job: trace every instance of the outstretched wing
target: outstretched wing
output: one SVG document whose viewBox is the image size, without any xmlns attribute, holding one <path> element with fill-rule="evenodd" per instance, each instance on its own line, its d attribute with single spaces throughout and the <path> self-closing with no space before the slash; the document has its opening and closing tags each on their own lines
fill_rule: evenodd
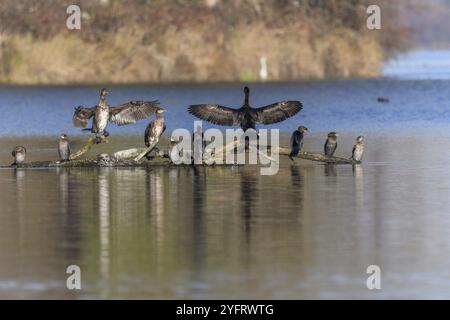
<svg viewBox="0 0 450 320">
<path fill-rule="evenodd" d="M 258 123 L 267 124 L 272 124 L 280 122 L 285 120 L 293 116 L 302 110 L 303 107 L 301 102 L 297 101 L 286 101 L 282 102 L 278 102 L 264 107 L 253 109 L 256 114 L 256 118 Z"/>
<path fill-rule="evenodd" d="M 162 108 L 159 107 L 159 103 L 156 99 L 155 101 L 131 101 L 121 105 L 110 107 L 110 120 L 114 123 L 120 126 L 124 125 L 133 124 L 140 120 L 144 119 L 155 113 Z"/>
<path fill-rule="evenodd" d="M 96 107 L 92 107 L 88 108 L 82 106 L 78 106 L 80 107 L 75 108 L 75 110 L 72 120 L 74 126 L 78 128 L 86 128 L 88 122 L 90 118 L 94 116 Z"/>
<path fill-rule="evenodd" d="M 189 113 L 202 120 L 209 122 L 213 124 L 227 126 L 239 125 L 238 117 L 238 113 L 236 109 L 234 109 L 218 105 L 206 104 L 201 104 L 199 105 L 191 105 L 188 109 Z"/>
</svg>

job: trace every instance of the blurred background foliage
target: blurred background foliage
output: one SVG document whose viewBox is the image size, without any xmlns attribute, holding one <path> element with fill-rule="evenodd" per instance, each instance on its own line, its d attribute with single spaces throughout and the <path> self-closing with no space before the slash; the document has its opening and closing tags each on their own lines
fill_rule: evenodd
<svg viewBox="0 0 450 320">
<path fill-rule="evenodd" d="M 436 0 L 426 3 L 414 0 L 233 0 L 133 0 L 80 0 L 76 2 L 81 8 L 81 30 L 66 29 L 67 8 L 74 1 L 56 0 L 28 1 L 24 0 L 1 0 L 0 5 L 0 81 L 4 83 L 35 84 L 201 82 L 234 81 L 259 81 L 262 59 L 266 61 L 269 81 L 378 76 L 383 61 L 392 55 L 423 43 L 445 45 L 443 39 L 436 39 L 424 32 L 417 35 L 420 28 L 441 30 L 449 11 L 445 1 Z M 366 28 L 366 9 L 369 4 L 378 4 L 382 9 L 382 30 L 371 31 Z M 428 17 L 430 6 L 436 11 L 435 19 Z"/>
</svg>

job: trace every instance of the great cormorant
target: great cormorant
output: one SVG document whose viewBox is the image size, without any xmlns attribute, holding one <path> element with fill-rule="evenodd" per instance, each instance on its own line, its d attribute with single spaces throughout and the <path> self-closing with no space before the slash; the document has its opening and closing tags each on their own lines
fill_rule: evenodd
<svg viewBox="0 0 450 320">
<path fill-rule="evenodd" d="M 217 125 L 230 126 L 239 126 L 245 131 L 248 129 L 256 129 L 256 124 L 274 124 L 286 120 L 286 119 L 295 115 L 302 109 L 302 103 L 298 101 L 289 101 L 277 102 L 267 106 L 259 108 L 252 108 L 249 104 L 249 97 L 250 91 L 248 87 L 244 87 L 245 99 L 242 108 L 235 109 L 215 104 L 209 104 L 191 105 L 188 109 L 190 113 L 200 119 Z"/>
<path fill-rule="evenodd" d="M 96 106 L 87 108 L 82 106 L 76 108 L 72 119 L 75 127 L 86 128 L 89 119 L 93 117 L 92 125 L 91 129 L 86 129 L 96 134 L 97 140 L 102 137 L 106 137 L 110 134 L 105 129 L 110 121 L 119 126 L 133 124 L 150 116 L 160 109 L 158 101 L 131 101 L 120 105 L 109 107 L 105 99 L 108 92 L 106 89 L 101 89 L 100 98 L 98 103 Z"/>
</svg>

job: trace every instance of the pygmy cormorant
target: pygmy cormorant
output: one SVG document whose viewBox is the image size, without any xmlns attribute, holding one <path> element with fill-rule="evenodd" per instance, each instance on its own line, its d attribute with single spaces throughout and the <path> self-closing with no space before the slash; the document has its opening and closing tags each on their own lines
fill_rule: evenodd
<svg viewBox="0 0 450 320">
<path fill-rule="evenodd" d="M 333 156 L 334 152 L 336 151 L 337 145 L 337 133 L 335 132 L 330 132 L 328 135 L 328 137 L 324 146 L 324 154 L 329 157 Z"/>
<path fill-rule="evenodd" d="M 12 154 L 13 158 L 14 156 L 14 161 L 11 165 L 11 166 L 15 166 L 21 164 L 25 161 L 26 153 L 26 148 L 22 146 L 17 146 L 13 149 Z"/>
<path fill-rule="evenodd" d="M 356 143 L 352 151 L 352 159 L 359 162 L 361 161 L 363 156 L 364 150 L 364 137 L 362 136 L 358 136 L 356 140 Z"/>
<path fill-rule="evenodd" d="M 70 156 L 70 147 L 67 135 L 66 134 L 62 134 L 60 137 L 58 145 L 58 151 L 60 158 L 61 161 L 68 161 Z"/>
<path fill-rule="evenodd" d="M 289 157 L 293 162 L 294 160 L 293 156 L 294 157 L 298 155 L 301 150 L 302 152 L 303 147 L 303 143 L 304 133 L 309 131 L 308 130 L 305 126 L 299 126 L 297 130 L 293 132 L 290 142 L 291 142 L 291 152 L 289 156 Z"/>
</svg>

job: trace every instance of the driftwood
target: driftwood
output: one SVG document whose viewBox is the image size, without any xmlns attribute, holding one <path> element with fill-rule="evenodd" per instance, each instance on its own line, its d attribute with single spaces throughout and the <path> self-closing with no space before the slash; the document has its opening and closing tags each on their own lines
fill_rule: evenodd
<svg viewBox="0 0 450 320">
<path fill-rule="evenodd" d="M 304 153 L 300 153 L 295 157 L 307 160 L 321 162 L 329 164 L 350 164 L 352 165 L 358 164 L 362 163 L 349 158 L 335 157 L 336 156 L 330 157 L 328 157 L 321 153 L 302 152 Z M 291 151 L 289 148 L 280 147 L 278 150 L 280 155 L 282 155 L 289 156 Z"/>
<path fill-rule="evenodd" d="M 90 150 L 92 146 L 97 144 L 98 143 L 108 143 L 107 139 L 104 137 L 103 136 L 99 142 L 97 142 L 96 138 L 89 138 L 87 142 L 84 146 L 74 153 L 70 155 L 69 159 L 72 160 L 74 160 L 80 157 L 85 154 Z"/>
<path fill-rule="evenodd" d="M 103 154 L 99 155 L 94 159 L 77 159 L 88 152 L 97 142 L 95 138 L 90 138 L 85 145 L 76 152 L 72 154 L 69 161 L 43 161 L 24 163 L 14 168 L 52 168 L 61 167 L 72 168 L 95 167 L 143 167 L 166 166 L 169 164 L 167 151 L 159 152 L 149 161 L 141 161 L 147 153 L 151 152 L 159 141 L 155 141 L 149 148 L 135 148 L 118 151 L 111 155 Z M 297 155 L 296 157 L 302 159 L 330 164 L 347 164 L 354 165 L 361 163 L 348 158 L 336 157 L 328 157 L 320 153 L 304 152 Z M 208 165 L 212 165 L 216 163 L 217 158 L 223 157 L 228 153 L 233 152 L 243 144 L 239 141 L 234 141 L 216 149 L 208 156 L 204 155 L 203 164 Z M 277 150 L 279 155 L 290 156 L 290 149 L 285 147 L 279 147 Z M 258 150 L 259 155 L 271 161 L 277 162 L 277 160 L 266 154 Z M 267 145 L 266 150 L 272 153 L 271 147 Z M 10 166 L 0 166 L 0 168 L 13 168 Z M 107 139 L 103 139 L 100 143 L 107 143 Z"/>
</svg>

